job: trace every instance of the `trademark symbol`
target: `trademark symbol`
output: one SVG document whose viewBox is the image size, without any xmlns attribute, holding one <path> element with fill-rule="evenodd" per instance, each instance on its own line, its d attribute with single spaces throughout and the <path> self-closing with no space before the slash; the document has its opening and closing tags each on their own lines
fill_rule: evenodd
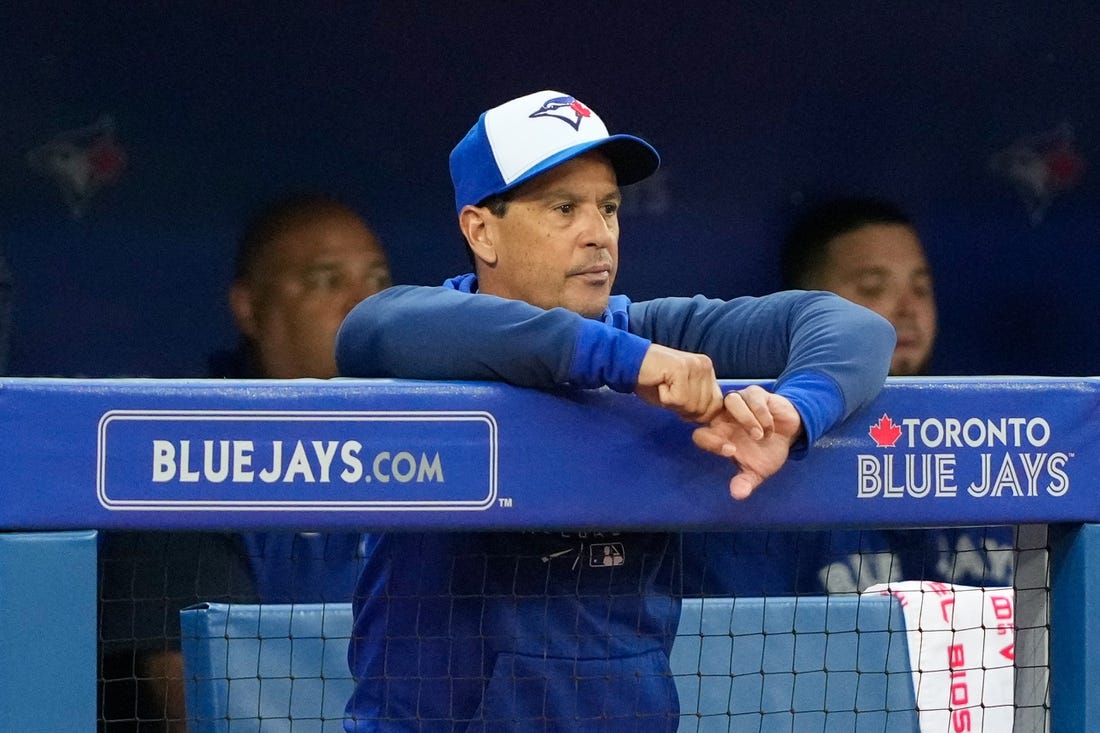
<svg viewBox="0 0 1100 733">
<path fill-rule="evenodd" d="M 499 498 L 498 503 L 499 507 L 505 508 L 509 508 L 513 506 L 512 498 L 508 497 L 509 498 Z"/>
</svg>

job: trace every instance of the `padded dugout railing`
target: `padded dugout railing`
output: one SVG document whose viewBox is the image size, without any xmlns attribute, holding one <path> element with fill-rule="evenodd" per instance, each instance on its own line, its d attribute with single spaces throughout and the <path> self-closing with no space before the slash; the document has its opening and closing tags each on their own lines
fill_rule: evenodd
<svg viewBox="0 0 1100 733">
<path fill-rule="evenodd" d="M 700 453 L 690 442 L 690 426 L 630 396 L 605 391 L 544 393 L 491 384 L 353 380 L 277 382 L 23 379 L 0 380 L 0 493 L 0 525 L 7 533 L 2 551 L 0 652 L 7 666 L 22 659 L 28 646 L 44 649 L 45 666 L 31 665 L 31 682 L 17 687 L 5 680 L 0 729 L 17 729 L 37 711 L 55 711 L 58 689 L 76 690 L 78 699 L 62 715 L 74 730 L 94 725 L 94 672 L 73 674 L 68 661 L 47 662 L 56 650 L 94 653 L 95 592 L 84 587 L 95 544 L 77 530 L 124 528 L 159 529 L 383 529 L 693 529 L 1056 524 L 1050 578 L 1051 598 L 1017 596 L 1017 626 L 1034 619 L 1035 635 L 1017 638 L 1017 704 L 1029 700 L 1042 712 L 1047 691 L 1046 627 L 1050 618 L 1050 666 L 1058 682 L 1049 695 L 1052 730 L 1081 730 L 1096 712 L 1100 675 L 1090 664 L 1092 645 L 1099 641 L 1093 522 L 1100 520 L 1100 380 L 1089 378 L 891 379 L 878 399 L 820 442 L 805 460 L 791 462 L 749 501 L 733 502 L 725 491 L 731 468 L 721 459 Z M 70 624 L 62 624 L 23 610 L 54 606 L 61 597 Z M 27 541 L 36 543 L 33 571 L 11 548 Z M 72 562 L 73 539 L 84 562 Z M 1028 729 L 1042 729 L 1045 720 L 1031 720 Z"/>
</svg>

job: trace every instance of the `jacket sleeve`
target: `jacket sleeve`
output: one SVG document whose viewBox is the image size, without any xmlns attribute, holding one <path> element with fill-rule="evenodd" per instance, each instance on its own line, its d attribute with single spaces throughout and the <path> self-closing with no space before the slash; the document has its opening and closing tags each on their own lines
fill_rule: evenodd
<svg viewBox="0 0 1100 733">
<path fill-rule="evenodd" d="M 787 291 L 756 298 L 747 297 L 724 301 L 702 298 L 666 298 L 630 305 L 630 327 L 633 332 L 672 348 L 707 354 L 713 360 L 718 378 L 775 379 L 775 391 L 791 400 L 802 416 L 808 445 L 878 395 L 886 377 L 895 343 L 894 329 L 882 316 L 828 292 Z"/>
<path fill-rule="evenodd" d="M 545 389 L 568 384 L 584 388 L 609 386 L 620 391 L 632 391 L 649 341 L 561 308 L 545 310 L 523 302 L 484 294 L 469 294 L 445 287 L 394 286 L 357 304 L 342 324 L 336 339 L 337 365 L 342 376 L 475 381 L 501 381 L 519 386 Z"/>
</svg>

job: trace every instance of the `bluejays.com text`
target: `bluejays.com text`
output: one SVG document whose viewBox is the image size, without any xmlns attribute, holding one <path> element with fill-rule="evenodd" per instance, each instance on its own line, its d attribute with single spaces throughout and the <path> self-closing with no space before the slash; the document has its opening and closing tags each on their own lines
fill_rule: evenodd
<svg viewBox="0 0 1100 733">
<path fill-rule="evenodd" d="M 444 473 L 438 452 L 432 454 L 402 450 L 383 450 L 364 456 L 362 443 L 355 440 L 267 441 L 257 444 L 250 440 L 177 440 L 152 440 L 152 482 L 213 483 L 339 483 L 351 484 L 364 482 L 397 483 L 444 483 Z"/>
</svg>

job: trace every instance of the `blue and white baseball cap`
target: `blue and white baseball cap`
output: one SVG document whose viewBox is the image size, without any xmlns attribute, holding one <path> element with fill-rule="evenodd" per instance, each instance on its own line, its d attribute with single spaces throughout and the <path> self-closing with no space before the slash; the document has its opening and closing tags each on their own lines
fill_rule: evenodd
<svg viewBox="0 0 1100 733">
<path fill-rule="evenodd" d="M 596 148 L 608 158 L 615 170 L 619 185 L 627 185 L 644 179 L 657 170 L 661 159 L 655 149 L 641 138 L 624 134 L 610 135 L 605 125 L 596 113 L 572 96 L 557 91 L 545 90 L 514 99 L 483 113 L 473 127 L 451 152 L 450 167 L 458 212 L 466 205 L 477 205 L 489 197 L 507 191 L 564 162 Z"/>
</svg>

